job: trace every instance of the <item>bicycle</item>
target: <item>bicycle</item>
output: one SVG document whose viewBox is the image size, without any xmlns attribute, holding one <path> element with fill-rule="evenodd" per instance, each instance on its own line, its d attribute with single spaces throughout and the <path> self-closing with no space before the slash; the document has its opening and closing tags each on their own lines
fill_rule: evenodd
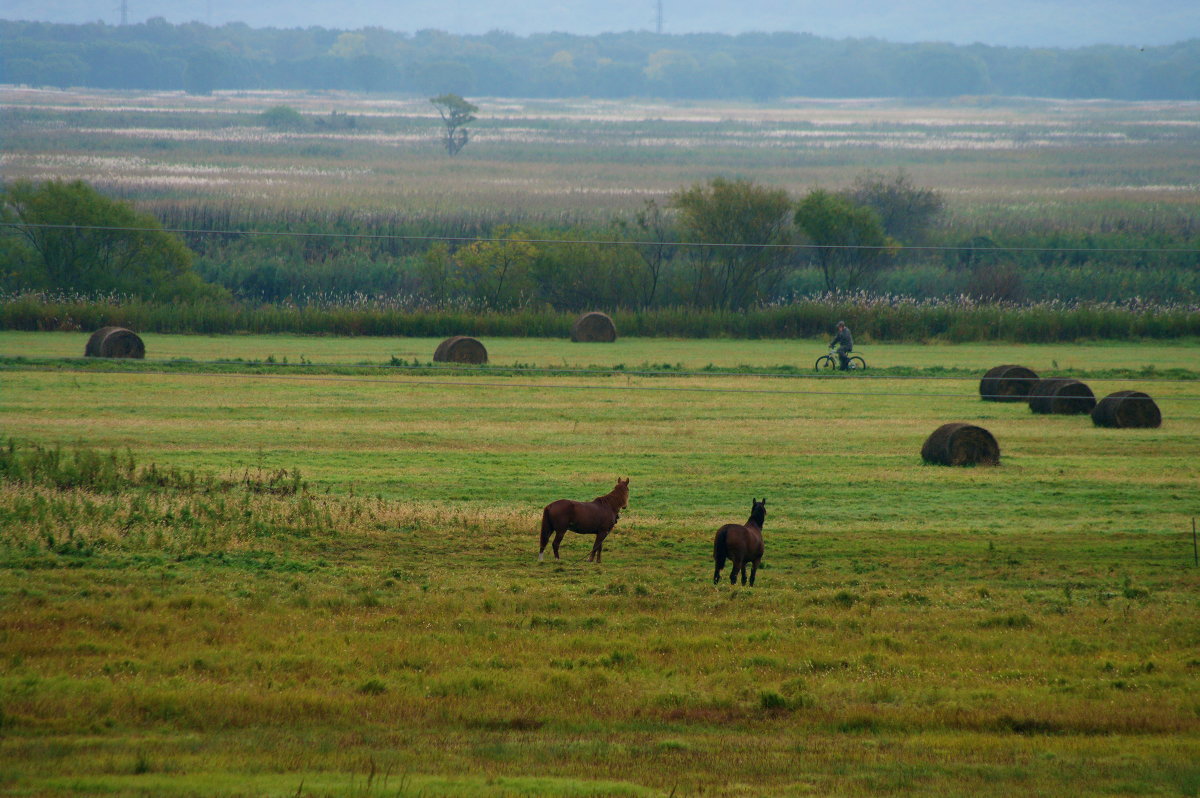
<svg viewBox="0 0 1200 798">
<path fill-rule="evenodd" d="M 817 359 L 814 368 L 817 371 L 835 371 L 840 369 L 840 360 L 836 350 L 831 349 L 826 355 L 823 355 Z M 847 370 L 863 370 L 868 367 L 865 361 L 860 355 L 852 354 L 848 358 Z"/>
</svg>

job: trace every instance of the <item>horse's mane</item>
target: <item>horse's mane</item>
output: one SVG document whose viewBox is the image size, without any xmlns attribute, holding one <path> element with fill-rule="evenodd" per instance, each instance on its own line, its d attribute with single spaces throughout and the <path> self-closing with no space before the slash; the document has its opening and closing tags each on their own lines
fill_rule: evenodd
<svg viewBox="0 0 1200 798">
<path fill-rule="evenodd" d="M 752 511 L 747 523 L 752 523 L 762 529 L 765 519 L 765 497 L 762 503 L 754 500 L 752 507 Z"/>
<path fill-rule="evenodd" d="M 594 503 L 606 505 L 615 512 L 627 504 L 628 496 L 628 482 L 622 482 L 618 481 L 617 485 L 607 494 L 593 499 Z"/>
</svg>

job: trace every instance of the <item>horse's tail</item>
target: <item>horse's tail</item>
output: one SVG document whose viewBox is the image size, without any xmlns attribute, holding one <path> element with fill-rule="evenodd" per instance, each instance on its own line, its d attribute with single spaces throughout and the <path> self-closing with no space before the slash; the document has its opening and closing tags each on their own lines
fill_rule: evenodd
<svg viewBox="0 0 1200 798">
<path fill-rule="evenodd" d="M 713 557 L 717 564 L 718 568 L 722 567 L 727 557 L 727 527 L 722 527 L 718 532 L 714 541 L 714 550 Z"/>
<path fill-rule="evenodd" d="M 540 546 L 543 550 L 548 543 L 553 529 L 553 524 L 550 517 L 549 510 L 549 504 L 543 511 L 540 536 Z"/>
</svg>

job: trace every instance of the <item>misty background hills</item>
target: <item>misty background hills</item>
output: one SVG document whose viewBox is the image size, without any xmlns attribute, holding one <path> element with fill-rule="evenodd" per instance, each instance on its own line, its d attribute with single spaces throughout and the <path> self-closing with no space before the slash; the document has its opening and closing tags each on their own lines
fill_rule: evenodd
<svg viewBox="0 0 1200 798">
<path fill-rule="evenodd" d="M 834 38 L 872 38 L 901 43 L 928 42 L 1067 48 L 1101 44 L 1158 46 L 1200 37 L 1200 3 L 1195 0 L 1011 0 L 996 3 L 983 0 L 841 0 L 745 0 L 736 4 L 721 0 L 662 0 L 661 32 L 667 34 L 707 33 L 794 32 Z M 239 21 L 252 27 L 301 28 L 313 26 L 342 30 L 376 27 L 407 33 L 435 29 L 458 35 L 503 31 L 521 36 L 553 32 L 592 35 L 609 32 L 659 31 L 658 0 L 512 0 L 503 4 L 488 0 L 338 0 L 259 0 L 251 3 L 231 0 L 0 0 L 0 19 L 83 24 L 100 21 L 111 24 L 142 22 L 158 17 L 175 24 L 197 21 L 213 27 Z"/>
</svg>

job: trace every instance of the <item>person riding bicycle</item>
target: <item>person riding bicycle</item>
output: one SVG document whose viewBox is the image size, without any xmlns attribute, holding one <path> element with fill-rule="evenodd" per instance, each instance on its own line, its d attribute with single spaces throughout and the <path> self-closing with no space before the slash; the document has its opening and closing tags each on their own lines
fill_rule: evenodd
<svg viewBox="0 0 1200 798">
<path fill-rule="evenodd" d="M 843 320 L 837 323 L 837 331 L 834 338 L 829 345 L 831 350 L 836 349 L 839 360 L 841 370 L 847 370 L 849 366 L 849 360 L 848 353 L 853 350 L 853 341 L 851 332 Z"/>
</svg>

